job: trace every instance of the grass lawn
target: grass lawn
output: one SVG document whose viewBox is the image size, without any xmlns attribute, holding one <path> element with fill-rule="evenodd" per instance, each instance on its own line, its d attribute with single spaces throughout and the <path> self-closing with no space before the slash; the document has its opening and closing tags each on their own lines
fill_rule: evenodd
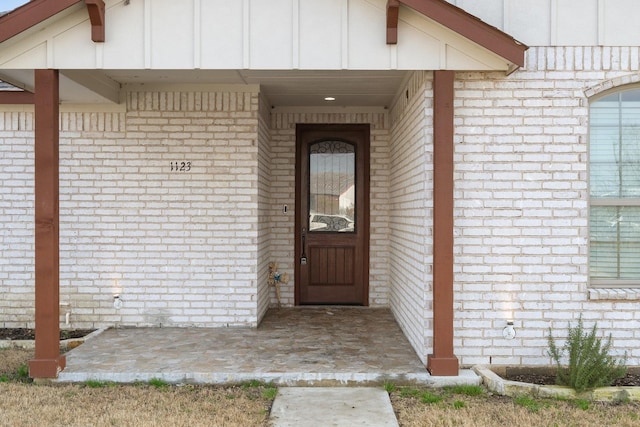
<svg viewBox="0 0 640 427">
<path fill-rule="evenodd" d="M 26 362 L 33 356 L 30 350 L 0 350 L 0 426 L 252 426 L 267 426 L 269 411 L 277 390 L 267 384 L 250 383 L 233 386 L 170 386 L 158 380 L 143 384 L 123 385 L 94 382 L 78 384 L 34 384 L 27 379 Z M 612 405 L 579 401 L 542 400 L 522 397 L 515 399 L 489 395 L 482 387 L 460 387 L 439 390 L 413 387 L 398 387 L 388 383 L 385 388 L 389 392 L 400 426 L 636 426 L 640 425 L 640 406 L 637 402 Z"/>
<path fill-rule="evenodd" d="M 548 426 L 583 426 L 587 427 L 604 426 L 621 426 L 630 427 L 640 425 L 640 407 L 637 403 L 609 404 L 581 401 L 566 401 L 547 399 L 535 399 L 525 396 L 514 398 L 491 395 L 482 387 L 468 386 L 437 390 L 406 387 L 400 387 L 390 392 L 391 398 L 400 426 L 525 426 L 529 427 Z"/>
</svg>

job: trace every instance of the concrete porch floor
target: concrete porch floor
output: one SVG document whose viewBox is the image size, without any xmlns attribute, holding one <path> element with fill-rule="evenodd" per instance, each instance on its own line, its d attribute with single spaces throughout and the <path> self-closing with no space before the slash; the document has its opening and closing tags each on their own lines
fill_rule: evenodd
<svg viewBox="0 0 640 427">
<path fill-rule="evenodd" d="M 389 381 L 399 384 L 417 383 L 436 387 L 460 384 L 479 384 L 481 379 L 470 370 L 461 370 L 458 377 L 435 377 L 430 375 L 415 353 L 388 309 L 344 307 L 301 307 L 303 308 L 270 309 L 257 329 L 231 328 L 135 328 L 109 329 L 67 353 L 67 368 L 59 374 L 59 382 L 81 382 L 89 380 L 121 382 L 147 381 L 156 378 L 172 383 L 198 383 L 215 384 L 236 383 L 254 379 L 288 386 L 373 385 Z"/>
</svg>

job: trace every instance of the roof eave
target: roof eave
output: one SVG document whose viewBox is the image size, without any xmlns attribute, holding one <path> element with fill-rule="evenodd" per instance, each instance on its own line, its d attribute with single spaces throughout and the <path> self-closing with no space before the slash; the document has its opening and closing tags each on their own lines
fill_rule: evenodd
<svg viewBox="0 0 640 427">
<path fill-rule="evenodd" d="M 88 9 L 92 27 L 92 40 L 95 42 L 103 42 L 105 30 L 104 27 L 104 15 L 105 5 L 103 0 L 31 0 L 31 1 L 0 17 L 0 43 L 10 39 L 15 36 L 37 25 L 63 11 L 79 3 L 85 3 Z"/>
<path fill-rule="evenodd" d="M 519 67 L 523 67 L 525 63 L 525 53 L 528 47 L 499 29 L 488 24 L 463 10 L 443 0 L 389 0 L 387 8 L 387 33 L 396 34 L 395 41 L 393 37 L 387 39 L 387 43 L 394 44 L 397 40 L 397 21 L 397 8 L 402 4 L 416 11 L 488 50 L 503 58 L 513 65 L 509 67 L 508 75 Z"/>
</svg>

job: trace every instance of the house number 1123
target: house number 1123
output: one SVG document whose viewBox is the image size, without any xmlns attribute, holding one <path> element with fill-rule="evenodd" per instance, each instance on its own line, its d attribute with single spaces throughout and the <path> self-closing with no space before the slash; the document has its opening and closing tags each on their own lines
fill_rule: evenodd
<svg viewBox="0 0 640 427">
<path fill-rule="evenodd" d="M 171 162 L 171 172 L 189 172 L 191 169 L 191 163 L 190 161 L 184 162 Z"/>
</svg>

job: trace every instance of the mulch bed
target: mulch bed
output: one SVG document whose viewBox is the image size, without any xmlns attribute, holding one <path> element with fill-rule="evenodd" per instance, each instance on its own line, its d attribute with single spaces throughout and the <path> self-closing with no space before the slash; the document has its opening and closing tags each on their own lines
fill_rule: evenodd
<svg viewBox="0 0 640 427">
<path fill-rule="evenodd" d="M 523 382 L 541 385 L 556 385 L 556 375 L 548 375 L 533 373 L 524 374 L 509 375 L 504 378 L 508 380 Z M 640 373 L 632 372 L 634 373 L 629 373 L 624 377 L 614 381 L 613 386 L 640 386 Z"/>
<path fill-rule="evenodd" d="M 0 328 L 0 340 L 35 340 L 35 330 L 27 328 Z M 81 338 L 95 331 L 95 329 L 75 329 L 71 330 L 60 330 L 60 339 L 63 340 L 68 339 Z"/>
</svg>

